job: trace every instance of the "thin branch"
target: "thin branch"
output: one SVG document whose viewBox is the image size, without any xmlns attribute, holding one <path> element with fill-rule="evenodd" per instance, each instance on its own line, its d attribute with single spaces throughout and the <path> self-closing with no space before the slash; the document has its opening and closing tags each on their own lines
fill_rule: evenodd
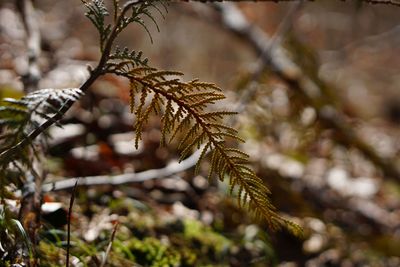
<svg viewBox="0 0 400 267">
<path fill-rule="evenodd" d="M 101 267 L 105 267 L 106 265 L 107 259 L 112 247 L 113 242 L 115 238 L 116 232 L 118 228 L 119 223 L 117 222 L 116 222 L 111 236 L 110 241 L 108 245 L 105 253 L 101 263 L 100 266 Z"/>
<path fill-rule="evenodd" d="M 112 176 L 94 176 L 78 178 L 71 178 L 54 182 L 45 183 L 43 186 L 43 192 L 55 191 L 59 191 L 69 189 L 74 187 L 75 183 L 79 180 L 78 186 L 82 186 L 119 185 L 123 185 L 133 183 L 142 182 L 148 180 L 155 179 L 159 179 L 171 176 L 177 173 L 182 172 L 191 168 L 195 166 L 200 156 L 203 147 L 184 160 L 180 163 L 176 162 L 169 163 L 167 166 L 159 169 L 154 169 L 141 172 L 137 173 L 131 173 Z"/>
<path fill-rule="evenodd" d="M 75 198 L 78 181 L 80 179 L 77 179 L 75 183 L 71 194 L 70 203 L 68 211 L 68 215 L 67 234 L 67 242 L 66 261 L 66 267 L 69 267 L 69 265 L 70 259 L 69 261 L 70 253 L 70 248 L 71 230 L 71 220 L 72 210 Z"/>
<path fill-rule="evenodd" d="M 400 6 L 400 1 L 396 0 L 362 0 L 365 2 L 372 4 L 382 4 L 391 5 Z"/>
<path fill-rule="evenodd" d="M 400 0 L 360 0 L 363 2 L 370 4 L 376 4 L 387 5 L 400 6 Z M 249 0 L 185 0 L 183 1 L 190 2 L 249 2 Z M 300 1 L 298 0 L 253 0 L 253 2 L 272 2 L 276 3 L 285 2 Z M 315 2 L 315 0 L 307 0 L 310 2 Z M 347 0 L 343 0 L 341 1 L 345 1 Z"/>
<path fill-rule="evenodd" d="M 16 0 L 17 9 L 19 10 L 27 36 L 28 62 L 28 68 L 25 74 L 23 75 L 22 80 L 24 87 L 25 92 L 29 93 L 38 89 L 38 84 L 41 77 L 41 72 L 38 64 L 38 60 L 40 56 L 41 52 L 41 37 L 40 33 L 39 24 L 37 20 L 37 15 L 34 9 L 33 4 L 31 0 Z"/>
</svg>

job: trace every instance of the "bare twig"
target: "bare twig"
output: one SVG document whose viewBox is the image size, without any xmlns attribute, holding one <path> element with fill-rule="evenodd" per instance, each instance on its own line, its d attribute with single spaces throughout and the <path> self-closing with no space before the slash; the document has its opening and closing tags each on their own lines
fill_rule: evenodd
<svg viewBox="0 0 400 267">
<path fill-rule="evenodd" d="M 70 203 L 68 211 L 68 215 L 67 232 L 67 242 L 66 261 L 66 267 L 69 267 L 70 248 L 71 230 L 71 220 L 72 210 L 75 198 L 77 186 L 79 178 L 77 178 L 71 194 Z"/>
<path fill-rule="evenodd" d="M 21 16 L 26 33 L 27 37 L 28 59 L 28 68 L 25 74 L 23 75 L 22 80 L 24 87 L 25 92 L 30 92 L 34 91 L 38 89 L 38 84 L 41 77 L 41 73 L 40 69 L 38 65 L 38 60 L 40 56 L 41 50 L 41 38 L 40 33 L 39 24 L 37 20 L 37 15 L 34 9 L 33 4 L 31 0 L 17 0 L 16 4 Z"/>
<path fill-rule="evenodd" d="M 400 6 L 400 1 L 396 0 L 362 0 L 365 2 L 373 4 L 386 4 L 391 5 Z"/>
<path fill-rule="evenodd" d="M 191 156 L 179 163 L 175 162 L 168 164 L 165 168 L 155 169 L 149 170 L 137 173 L 133 173 L 117 175 L 113 176 L 94 176 L 78 178 L 71 178 L 54 182 L 47 183 L 43 185 L 43 190 L 44 192 L 65 190 L 74 187 L 75 183 L 79 180 L 78 186 L 89 186 L 112 185 L 122 185 L 132 183 L 142 182 L 147 180 L 164 178 L 173 175 L 177 173 L 182 172 L 195 166 L 201 154 L 202 148 L 200 149 L 191 155 Z"/>
</svg>

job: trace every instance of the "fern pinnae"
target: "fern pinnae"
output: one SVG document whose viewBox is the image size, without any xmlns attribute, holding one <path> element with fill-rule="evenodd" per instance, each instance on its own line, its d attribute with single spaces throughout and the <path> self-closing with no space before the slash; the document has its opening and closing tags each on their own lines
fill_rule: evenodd
<svg viewBox="0 0 400 267">
<path fill-rule="evenodd" d="M 150 115 L 152 110 L 154 110 L 154 104 L 156 100 L 153 98 L 150 104 L 144 109 L 144 107 L 139 110 L 140 111 L 137 115 L 136 119 L 135 128 L 136 133 L 141 133 L 143 130 L 143 125 L 148 122 L 148 119 Z M 141 134 L 137 134 L 136 137 L 135 143 L 135 147 L 138 148 L 139 140 L 140 138 L 141 140 Z"/>
<path fill-rule="evenodd" d="M 246 153 L 236 148 L 227 148 L 224 150 L 228 153 L 237 154 L 237 155 L 241 155 L 242 158 L 249 158 L 250 156 Z"/>
<path fill-rule="evenodd" d="M 181 98 L 182 100 L 189 99 L 201 99 L 207 96 L 214 95 L 212 96 L 217 96 L 219 95 L 214 92 L 210 92 L 209 91 L 205 92 L 199 92 L 193 93 L 183 94 Z M 220 95 L 222 95 L 221 93 Z"/>
<path fill-rule="evenodd" d="M 179 80 L 180 79 L 173 79 L 169 80 L 166 80 L 159 82 L 153 85 L 156 87 L 162 88 L 166 91 L 171 93 L 180 89 L 181 84 Z"/>
<path fill-rule="evenodd" d="M 199 111 L 204 109 L 209 104 L 215 104 L 215 101 L 224 99 L 225 97 L 226 96 L 216 95 L 208 95 L 208 97 L 200 100 L 196 102 L 191 104 L 191 108 L 194 109 L 199 110 Z"/>
<path fill-rule="evenodd" d="M 236 135 L 238 134 L 238 131 L 235 129 L 229 126 L 219 123 L 207 123 L 207 125 L 208 127 L 216 129 L 216 130 L 222 132 L 220 131 L 224 131 L 224 130 L 233 134 Z"/>
<path fill-rule="evenodd" d="M 166 19 L 166 15 L 160 10 L 162 9 L 159 9 L 157 5 L 153 5 L 153 8 L 161 15 L 162 19 L 166 20 L 164 19 Z M 167 7 L 163 4 L 163 1 L 160 1 L 161 5 L 163 5 L 165 9 L 166 13 L 168 13 Z"/>
<path fill-rule="evenodd" d="M 222 159 L 221 160 L 220 159 L 218 163 L 217 161 L 216 168 L 217 172 L 220 179 L 222 182 L 224 179 L 226 174 L 225 170 L 226 171 L 229 167 L 226 161 Z"/>
<path fill-rule="evenodd" d="M 108 63 L 106 69 L 108 70 L 106 71 L 111 73 L 122 72 L 128 72 L 131 67 L 129 66 L 132 66 L 133 69 L 135 66 L 134 62 L 133 62 L 130 60 L 125 60 L 123 61 L 112 63 Z"/>
<path fill-rule="evenodd" d="M 210 143 L 206 143 L 203 147 L 202 149 L 201 147 L 201 152 L 199 157 L 197 161 L 195 166 L 195 170 L 194 173 L 197 174 L 199 173 L 202 161 L 206 155 L 208 151 L 211 147 Z"/>
<path fill-rule="evenodd" d="M 181 160 L 193 150 L 197 148 L 198 149 L 199 149 L 201 145 L 207 137 L 205 132 L 201 132 L 203 133 L 198 134 L 191 142 L 187 144 L 185 148 L 181 151 Z"/>
<path fill-rule="evenodd" d="M 136 84 L 134 83 L 130 83 L 129 95 L 130 103 L 130 112 L 133 113 L 134 113 L 135 103 L 135 98 Z"/>
<path fill-rule="evenodd" d="M 107 71 L 112 73 L 117 72 L 128 72 L 138 67 L 147 67 L 148 59 L 143 57 L 142 51 L 137 52 L 134 50 L 130 52 L 128 48 L 120 49 L 117 45 L 114 52 L 110 54 L 108 62 L 106 67 Z"/>
<path fill-rule="evenodd" d="M 155 19 L 148 10 L 144 10 L 142 14 L 146 15 L 154 24 L 155 25 L 158 32 L 160 32 L 160 29 L 158 24 L 156 20 Z"/>
<path fill-rule="evenodd" d="M 181 120 L 182 120 L 182 123 L 185 119 L 184 115 L 185 116 L 184 110 L 182 106 L 178 106 L 177 110 L 176 111 L 172 116 L 171 123 L 172 126 L 174 125 Z M 172 108 L 172 100 L 168 100 L 170 105 L 171 105 Z"/>
<path fill-rule="evenodd" d="M 262 181 L 253 171 L 249 172 L 245 172 L 241 171 L 242 165 L 236 165 L 229 156 L 223 150 L 222 146 L 217 146 L 215 149 L 219 151 L 221 159 L 226 160 L 228 167 L 230 170 L 230 177 L 231 191 L 236 186 L 238 186 L 238 190 L 246 192 L 250 199 L 246 198 L 246 199 L 238 196 L 238 203 L 241 205 L 248 203 L 254 210 L 255 215 L 263 214 L 269 224 L 272 225 L 272 221 L 269 221 L 274 217 L 271 217 L 272 213 L 275 217 L 280 217 L 276 215 L 274 210 L 271 209 L 271 205 L 267 199 L 265 194 L 269 194 L 269 191 Z M 247 166 L 244 170 L 251 170 Z M 251 186 L 252 183 L 258 186 L 257 187 Z"/>
<path fill-rule="evenodd" d="M 140 97 L 139 104 L 134 113 L 135 113 L 136 117 L 136 121 L 134 127 L 136 133 L 135 142 L 135 147 L 138 148 L 140 139 L 141 139 L 141 133 L 144 117 L 143 119 L 142 113 L 144 113 L 143 110 L 147 96 L 147 90 L 144 86 L 142 89 L 142 91 Z"/>
<path fill-rule="evenodd" d="M 248 163 L 247 159 L 242 157 L 243 156 L 229 156 L 231 160 L 235 162 L 237 164 L 244 164 Z"/>
<path fill-rule="evenodd" d="M 178 117 L 176 116 L 174 116 L 174 118 L 172 122 L 175 123 L 176 120 L 176 123 L 178 123 L 178 126 L 176 126 L 170 137 L 169 142 L 170 143 L 174 140 L 177 135 L 181 130 L 189 125 L 192 119 L 192 115 L 188 113 L 179 123 L 179 117 L 175 120 L 175 117 Z"/>
<path fill-rule="evenodd" d="M 150 39 L 150 41 L 153 45 L 154 40 L 153 42 L 153 38 L 150 31 L 147 26 L 144 22 L 145 21 L 139 20 L 135 20 L 135 22 L 136 22 L 142 26 L 145 30 L 147 33 Z"/>
<path fill-rule="evenodd" d="M 217 131 L 219 132 L 213 132 L 212 135 L 219 138 L 220 139 L 230 138 L 234 140 L 236 140 L 243 143 L 245 142 L 245 140 L 238 136 L 238 135 L 227 132 L 221 131 Z"/>
<path fill-rule="evenodd" d="M 136 109 L 135 112 L 136 117 L 139 119 L 141 118 L 142 111 L 145 105 L 146 99 L 149 93 L 146 87 L 143 87 L 140 93 L 139 104 Z M 136 90 L 139 88 L 135 87 Z"/>
<path fill-rule="evenodd" d="M 208 182 L 210 183 L 212 181 L 212 177 L 215 171 L 215 164 L 216 160 L 218 157 L 218 151 L 215 149 L 213 149 L 211 153 L 210 165 L 207 177 Z"/>
<path fill-rule="evenodd" d="M 142 78 L 137 78 L 140 77 L 141 77 L 153 72 L 157 71 L 157 69 L 147 66 L 140 66 L 142 67 L 137 67 L 133 69 L 128 72 L 119 72 L 115 74 L 119 75 L 124 76 L 131 79 L 131 82 L 136 82 L 141 83 Z"/>
<path fill-rule="evenodd" d="M 161 118 L 161 122 L 164 127 L 162 127 L 161 131 L 162 135 L 161 142 L 160 146 L 164 146 L 166 142 L 166 135 L 171 132 L 171 130 L 173 127 L 172 119 L 173 117 L 173 108 L 170 100 L 168 100 L 166 105 L 165 106 L 165 110 L 163 115 Z"/>
<path fill-rule="evenodd" d="M 164 101 L 162 97 L 158 94 L 156 93 L 154 96 L 155 101 L 154 106 L 154 111 L 156 115 L 158 115 L 162 113 L 162 110 L 161 105 L 164 106 Z"/>
<path fill-rule="evenodd" d="M 200 154 L 199 161 L 204 158 L 208 150 L 212 149 L 211 156 L 211 164 L 208 176 L 210 180 L 214 173 L 222 182 L 228 177 L 231 191 L 237 188 L 238 192 L 237 199 L 240 206 L 249 208 L 256 218 L 265 218 L 271 228 L 276 228 L 279 223 L 284 221 L 276 213 L 268 199 L 269 190 L 251 168 L 248 167 L 248 155 L 240 150 L 227 148 L 224 141 L 227 137 L 244 143 L 244 140 L 238 136 L 236 130 L 219 122 L 222 118 L 237 113 L 229 111 L 222 111 L 204 112 L 210 104 L 225 98 L 213 84 L 199 82 L 195 80 L 186 82 L 170 77 L 182 75 L 180 73 L 166 71 L 162 72 L 149 68 L 140 68 L 121 74 L 140 86 L 134 87 L 139 95 L 140 102 L 135 110 L 137 119 L 135 130 L 140 132 L 136 134 L 136 145 L 141 136 L 142 125 L 150 112 L 142 113 L 147 95 L 152 98 L 151 104 L 158 99 L 164 99 L 164 112 L 161 131 L 163 136 L 170 135 L 171 142 L 183 128 L 189 128 L 178 146 L 181 152 L 181 160 L 194 150 L 200 148 L 201 144 L 206 143 Z M 195 172 L 199 170 L 200 163 L 197 163 Z M 184 97 L 189 94 L 193 94 L 192 97 Z"/>
<path fill-rule="evenodd" d="M 4 106 L 0 106 L 0 118 L 4 116 L 11 116 L 9 115 L 18 116 L 26 116 L 28 112 L 27 111 L 27 110 L 17 106 L 10 106 L 6 107 Z M 6 102 L 5 100 L 4 102 Z"/>
<path fill-rule="evenodd" d="M 8 98 L 4 98 L 0 100 L 0 101 L 6 103 L 4 104 L 15 106 L 23 109 L 27 107 L 29 103 L 29 102 L 25 100 L 25 98 L 20 99 Z"/>
<path fill-rule="evenodd" d="M 111 25 L 109 25 L 105 26 L 105 17 L 109 15 L 109 13 L 105 5 L 103 0 L 95 0 L 88 2 L 84 0 L 82 0 L 85 6 L 88 10 L 85 14 L 88 19 L 92 22 L 94 26 L 98 29 L 100 41 L 100 47 L 101 51 L 105 51 L 104 50 L 105 43 L 109 36 L 111 32 Z"/>
<path fill-rule="evenodd" d="M 198 129 L 199 131 L 199 126 L 198 124 L 194 124 L 185 134 L 185 137 L 181 140 L 179 145 L 178 146 L 179 151 L 187 142 L 187 141 L 197 134 Z"/>
<path fill-rule="evenodd" d="M 222 92 L 222 89 L 217 86 L 213 83 L 205 82 L 201 82 L 197 79 L 191 80 L 188 84 L 192 87 L 198 90 L 199 91 L 209 90 Z"/>
<path fill-rule="evenodd" d="M 213 112 L 209 112 L 201 113 L 201 117 L 215 121 L 219 121 L 219 120 L 224 118 L 226 116 L 236 115 L 237 113 L 238 112 L 228 111 L 211 111 Z"/>
<path fill-rule="evenodd" d="M 149 74 L 144 77 L 143 78 L 144 81 L 153 81 L 158 82 L 159 80 L 164 81 L 166 81 L 168 76 L 183 76 L 183 73 L 175 71 L 156 71 L 154 72 Z"/>
</svg>

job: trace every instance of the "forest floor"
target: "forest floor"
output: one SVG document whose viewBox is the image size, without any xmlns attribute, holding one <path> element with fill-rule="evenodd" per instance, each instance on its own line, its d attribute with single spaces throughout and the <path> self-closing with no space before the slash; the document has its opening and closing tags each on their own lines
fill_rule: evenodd
<svg viewBox="0 0 400 267">
<path fill-rule="evenodd" d="M 395 165 L 399 162 L 400 148 L 398 70 L 400 64 L 397 28 L 397 12 L 386 6 L 362 6 L 339 2 L 335 4 L 306 4 L 291 18 L 293 26 L 284 33 L 278 31 L 291 4 L 241 4 L 240 8 L 250 21 L 272 36 L 277 32 L 285 35 L 285 41 L 277 43 L 292 53 L 291 57 L 319 86 L 324 81 L 334 93 L 338 112 L 344 116 L 346 125 L 357 134 L 357 139 L 345 139 L 346 129 L 329 125 L 319 117 L 319 109 L 307 102 L 275 73 L 267 69 L 258 77 L 256 93 L 244 104 L 246 86 L 257 58 L 248 44 L 220 27 L 213 26 L 200 16 L 204 11 L 202 5 L 172 4 L 165 20 L 160 19 L 161 33 L 153 33 L 154 44 L 150 45 L 146 34 L 136 29 L 121 37 L 120 44 L 137 46 L 160 68 L 182 70 L 189 79 L 197 76 L 220 84 L 227 96 L 226 107 L 246 106 L 231 123 L 247 143 L 237 145 L 250 155 L 253 167 L 270 189 L 272 201 L 282 215 L 303 227 L 303 236 L 297 237 L 285 230 L 272 231 L 261 222 L 254 221 L 229 193 L 229 183 L 206 179 L 209 163 L 204 162 L 198 175 L 191 167 L 169 174 L 165 167 L 176 166 L 179 155 L 176 144 L 160 146 L 160 117 L 152 117 L 147 124 L 138 148 L 134 147 L 133 116 L 129 110 L 129 83 L 113 76 L 106 76 L 98 80 L 87 94 L 76 103 L 61 121 L 62 127 L 50 127 L 43 164 L 47 174 L 39 242 L 34 246 L 41 266 L 65 266 L 66 257 L 68 212 L 72 198 L 70 266 L 325 266 L 400 266 L 400 183 L 385 171 L 384 167 L 360 149 L 359 139 L 371 146 L 379 157 Z M 79 1 L 73 1 L 73 8 L 66 8 L 70 3 L 37 0 L 37 8 L 41 14 L 43 78 L 39 88 L 65 88 L 78 86 L 86 77 L 86 66 L 98 60 L 97 36 L 85 18 Z M 22 97 L 20 76 L 25 63 L 25 36 L 17 12 L 11 2 L 0 3 L 0 97 Z M 74 192 L 74 180 L 62 189 L 52 184 L 71 178 L 88 181 L 88 176 L 103 183 L 79 185 Z M 5 263 L 11 257 L 0 245 L 0 256 Z M 131 181 L 117 185 L 111 183 L 123 175 Z M 331 34 L 342 40 L 332 39 Z M 378 38 L 387 38 L 378 43 Z M 0 266 L 11 266 L 1 262 Z"/>
</svg>

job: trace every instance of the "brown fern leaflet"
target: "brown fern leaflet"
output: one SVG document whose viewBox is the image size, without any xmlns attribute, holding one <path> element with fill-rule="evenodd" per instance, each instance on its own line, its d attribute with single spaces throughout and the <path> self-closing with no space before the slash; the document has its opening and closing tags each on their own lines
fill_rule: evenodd
<svg viewBox="0 0 400 267">
<path fill-rule="evenodd" d="M 162 144 L 176 139 L 178 132 L 185 132 L 183 139 L 179 141 L 179 148 L 181 152 L 181 160 L 194 150 L 202 149 L 199 160 L 196 165 L 196 173 L 199 169 L 200 163 L 204 158 L 209 150 L 211 151 L 211 165 L 209 173 L 209 180 L 214 172 L 221 181 L 228 177 L 231 193 L 237 188 L 237 199 L 240 206 L 248 209 L 258 219 L 265 219 L 271 229 L 276 229 L 286 225 L 295 232 L 299 232 L 296 226 L 279 216 L 267 196 L 271 193 L 263 182 L 248 165 L 248 155 L 240 150 L 226 146 L 225 139 L 232 139 L 243 142 L 235 129 L 220 122 L 227 116 L 237 114 L 234 112 L 222 110 L 216 111 L 206 111 L 210 106 L 225 98 L 220 88 L 213 84 L 194 80 L 187 82 L 182 81 L 180 72 L 161 71 L 148 67 L 138 67 L 128 70 L 122 70 L 114 69 L 114 73 L 129 78 L 131 85 L 131 110 L 136 116 L 134 127 L 137 134 L 135 144 L 138 145 L 144 125 L 148 120 L 151 114 L 161 115 Z"/>
</svg>

